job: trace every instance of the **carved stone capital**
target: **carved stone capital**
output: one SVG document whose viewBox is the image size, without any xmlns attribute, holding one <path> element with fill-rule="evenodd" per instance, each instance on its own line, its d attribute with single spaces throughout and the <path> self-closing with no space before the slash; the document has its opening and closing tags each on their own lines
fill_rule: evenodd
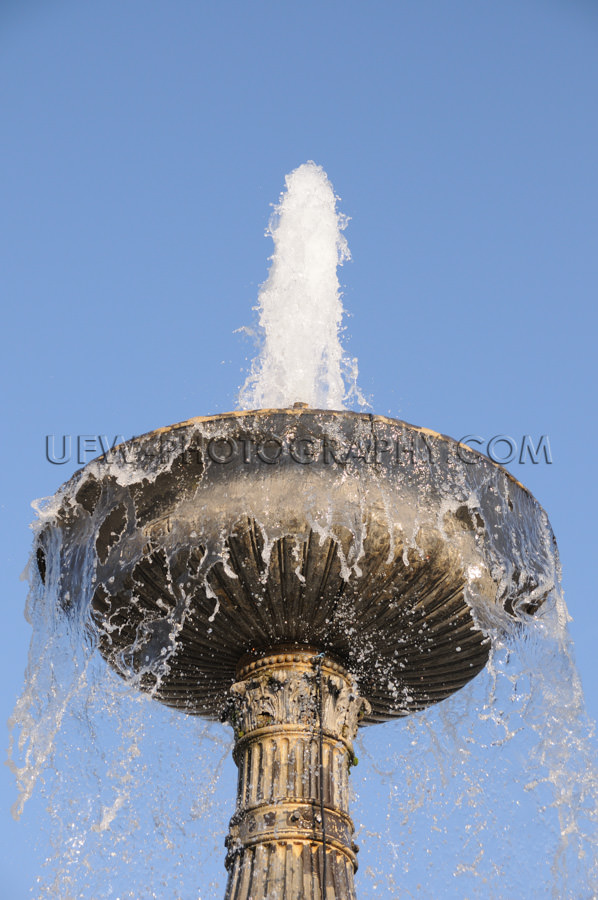
<svg viewBox="0 0 598 900">
<path fill-rule="evenodd" d="M 356 686 L 351 677 L 340 665 L 312 651 L 272 654 L 243 666 L 238 673 L 239 679 L 230 689 L 231 704 L 228 719 L 233 726 L 237 740 L 256 730 L 269 727 L 290 725 L 303 728 L 320 727 L 320 717 L 324 734 L 329 738 L 343 741 L 351 752 L 360 719 L 370 711 L 369 702 L 358 695 Z"/>
</svg>

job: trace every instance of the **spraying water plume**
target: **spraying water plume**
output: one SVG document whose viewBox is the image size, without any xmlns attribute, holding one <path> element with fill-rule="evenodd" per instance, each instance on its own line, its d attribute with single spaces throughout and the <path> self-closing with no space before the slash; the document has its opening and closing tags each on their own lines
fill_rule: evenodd
<svg viewBox="0 0 598 900">
<path fill-rule="evenodd" d="M 353 399 L 363 406 L 363 401 L 356 387 L 357 361 L 348 359 L 343 350 L 340 339 L 343 310 L 337 267 L 351 257 L 343 232 L 349 219 L 336 209 L 337 198 L 324 169 L 310 160 L 286 176 L 286 189 L 274 211 L 267 232 L 274 240 L 274 252 L 268 277 L 259 294 L 259 323 L 263 341 L 261 350 L 239 395 L 239 406 L 244 409 L 288 407 L 301 400 L 313 408 L 342 409 Z"/>
<path fill-rule="evenodd" d="M 309 162 L 292 173 L 269 228 L 276 250 L 258 304 L 265 343 L 239 398 L 243 407 L 290 407 L 297 399 L 320 409 L 270 409 L 199 418 L 142 436 L 92 462 L 38 508 L 27 613 L 33 629 L 26 683 L 13 715 L 9 760 L 21 794 L 14 813 L 37 801 L 47 809 L 51 848 L 36 887 L 36 897 L 186 897 L 220 898 L 225 886 L 213 873 L 230 813 L 231 771 L 225 768 L 233 740 L 215 720 L 225 717 L 234 728 L 239 794 L 227 841 L 228 897 L 272 897 L 270 873 L 297 878 L 288 895 L 353 897 L 354 849 L 348 803 L 353 738 L 365 764 L 351 774 L 362 863 L 359 874 L 362 896 L 472 898 L 551 897 L 555 900 L 598 896 L 598 804 L 593 725 L 587 718 L 567 627 L 557 550 L 547 517 L 531 495 L 500 466 L 444 436 L 382 416 L 327 411 L 358 395 L 339 337 L 343 312 L 336 270 L 349 255 L 332 187 L 321 167 Z M 328 890 L 331 880 L 341 878 L 345 887 Z M 251 857 L 258 844 L 270 855 Z"/>
</svg>

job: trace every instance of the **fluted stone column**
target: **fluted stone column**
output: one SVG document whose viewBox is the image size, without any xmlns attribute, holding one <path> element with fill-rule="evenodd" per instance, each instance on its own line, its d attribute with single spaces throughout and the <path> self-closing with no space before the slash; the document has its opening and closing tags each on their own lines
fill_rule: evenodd
<svg viewBox="0 0 598 900">
<path fill-rule="evenodd" d="M 357 847 L 352 840 L 354 828 L 348 809 L 348 781 L 358 723 L 369 704 L 359 696 L 351 676 L 338 664 L 311 649 L 279 649 L 241 666 L 232 689 L 229 720 L 234 728 L 236 741 L 233 755 L 239 770 L 237 804 L 226 842 L 229 876 L 225 900 L 355 900 L 354 877 Z"/>
</svg>

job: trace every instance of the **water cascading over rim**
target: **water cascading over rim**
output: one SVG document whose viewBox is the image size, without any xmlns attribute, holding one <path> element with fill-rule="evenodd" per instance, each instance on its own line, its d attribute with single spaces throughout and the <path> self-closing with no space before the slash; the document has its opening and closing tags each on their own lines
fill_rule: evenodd
<svg viewBox="0 0 598 900">
<path fill-rule="evenodd" d="M 235 733 L 234 759 L 239 769 L 237 804 L 227 841 L 228 900 L 355 897 L 353 877 L 357 864 L 348 800 L 348 778 L 357 728 L 423 709 L 460 689 L 484 667 L 491 647 L 484 628 L 509 612 L 534 613 L 549 592 L 554 539 L 545 513 L 526 489 L 500 466 L 449 438 L 392 419 L 355 413 L 298 408 L 254 411 L 199 418 L 137 438 L 84 468 L 64 488 L 56 528 L 60 533 L 61 591 L 66 612 L 88 608 L 89 627 L 109 664 L 159 701 L 193 715 L 230 721 Z M 42 576 L 52 528 L 41 533 L 36 554 Z M 80 575 L 92 559 L 93 579 L 84 584 Z"/>
</svg>

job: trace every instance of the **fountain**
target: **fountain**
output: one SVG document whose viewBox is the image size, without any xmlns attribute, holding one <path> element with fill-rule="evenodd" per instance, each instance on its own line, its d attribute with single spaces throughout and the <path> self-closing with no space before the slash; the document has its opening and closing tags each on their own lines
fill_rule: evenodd
<svg viewBox="0 0 598 900">
<path fill-rule="evenodd" d="M 326 338 L 339 329 L 337 262 L 347 254 L 332 192 L 321 170 L 310 164 L 296 171 L 273 228 L 277 252 L 289 260 L 288 241 L 293 245 L 293 265 L 285 268 L 277 254 L 262 294 L 262 324 L 279 352 L 266 347 L 241 395 L 265 408 L 197 418 L 136 438 L 79 471 L 58 493 L 53 512 L 38 533 L 35 552 L 39 579 L 57 584 L 64 617 L 83 620 L 88 636 L 114 671 L 155 700 L 188 714 L 233 725 L 238 776 L 237 802 L 226 842 L 227 900 L 354 897 L 357 853 L 349 807 L 349 778 L 357 729 L 423 710 L 460 690 L 484 668 L 491 651 L 490 635 L 535 615 L 554 587 L 554 538 L 545 513 L 527 490 L 503 468 L 448 437 L 391 418 L 342 410 L 341 347 Z M 303 335 L 283 327 L 268 303 L 286 289 L 315 300 L 312 317 L 290 316 Z M 325 310 L 316 292 L 322 281 L 333 301 Z M 287 224 L 300 219 L 304 243 Z M 306 342 L 316 332 L 317 353 Z"/>
</svg>

